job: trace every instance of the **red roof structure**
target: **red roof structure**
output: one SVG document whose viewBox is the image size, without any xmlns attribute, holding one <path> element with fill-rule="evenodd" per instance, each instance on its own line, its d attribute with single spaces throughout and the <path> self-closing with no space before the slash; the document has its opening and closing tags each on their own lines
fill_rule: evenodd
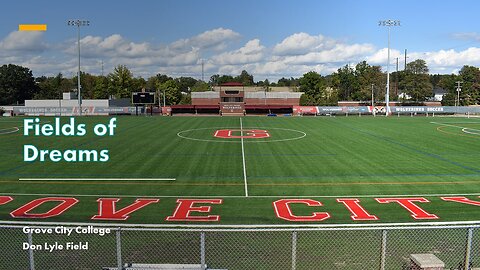
<svg viewBox="0 0 480 270">
<path fill-rule="evenodd" d="M 237 82 L 226 82 L 228 83 L 224 83 L 219 86 L 232 87 L 241 87 L 245 86 L 241 83 Z"/>
</svg>

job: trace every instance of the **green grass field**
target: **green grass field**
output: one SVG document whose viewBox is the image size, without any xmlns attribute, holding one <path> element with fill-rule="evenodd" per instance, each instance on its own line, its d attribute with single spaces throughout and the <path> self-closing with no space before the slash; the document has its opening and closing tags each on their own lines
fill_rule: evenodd
<svg viewBox="0 0 480 270">
<path fill-rule="evenodd" d="M 160 203 L 150 205 L 133 213 L 126 223 L 172 224 L 164 219 L 174 213 L 177 198 L 222 198 L 222 205 L 212 205 L 211 214 L 220 215 L 222 219 L 214 224 L 293 224 L 276 217 L 271 202 L 284 198 L 308 198 L 320 201 L 323 207 L 310 207 L 298 204 L 291 207 L 296 215 L 309 215 L 314 211 L 328 212 L 332 217 L 320 223 L 363 223 L 351 220 L 349 211 L 340 203 L 336 202 L 336 198 L 358 198 L 368 212 L 379 217 L 378 221 L 363 221 L 368 224 L 381 223 L 416 222 L 405 209 L 395 203 L 381 204 L 374 200 L 381 197 L 426 197 L 431 203 L 416 203 L 428 212 L 440 217 L 436 221 L 471 221 L 480 219 L 480 212 L 477 206 L 441 201 L 442 196 L 464 196 L 472 200 L 479 200 L 480 190 L 480 119 L 428 117 L 276 117 L 221 117 L 117 117 L 117 128 L 114 136 L 97 137 L 91 130 L 95 124 L 108 122 L 108 117 L 92 117 L 76 118 L 77 123 L 86 123 L 88 135 L 80 137 L 45 137 L 23 136 L 23 118 L 0 118 L 0 195 L 13 196 L 13 201 L 0 206 L 0 221 L 33 221 L 9 217 L 10 212 L 33 199 L 51 196 L 66 196 L 78 198 L 80 202 L 61 215 L 41 221 L 91 222 L 90 218 L 98 212 L 96 200 L 101 197 L 113 197 L 122 198 L 117 207 L 129 205 L 137 198 L 160 198 Z M 23 145 L 33 145 L 39 149 L 93 149 L 98 150 L 109 149 L 109 162 L 23 162 Z M 269 138 L 214 138 L 215 131 L 223 129 L 240 130 L 242 123 L 242 133 L 252 129 L 268 130 Z M 110 181 L 108 178 L 175 178 L 175 181 Z M 57 178 L 107 178 L 95 181 L 61 181 Z M 50 180 L 20 181 L 19 178 L 45 178 Z M 42 118 L 42 122 L 53 122 L 55 118 Z M 49 205 L 43 205 L 36 210 L 48 209 Z"/>
</svg>

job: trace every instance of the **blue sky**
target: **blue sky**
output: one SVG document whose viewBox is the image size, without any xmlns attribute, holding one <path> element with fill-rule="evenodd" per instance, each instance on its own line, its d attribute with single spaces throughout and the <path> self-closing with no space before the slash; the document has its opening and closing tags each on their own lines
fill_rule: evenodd
<svg viewBox="0 0 480 270">
<path fill-rule="evenodd" d="M 456 73 L 464 64 L 480 66 L 480 35 L 478 31 L 478 13 L 480 2 L 472 0 L 448 1 L 401 1 L 305 0 L 301 1 L 285 0 L 246 0 L 238 1 L 220 0 L 109 1 L 37 1 L 26 0 L 4 2 L 0 11 L 0 64 L 13 63 L 23 65 L 32 69 L 35 75 L 51 75 L 61 72 L 69 77 L 76 71 L 75 44 L 76 30 L 65 23 L 69 19 L 78 18 L 91 20 L 91 25 L 81 29 L 82 39 L 82 70 L 100 75 L 102 60 L 106 74 L 119 64 L 126 64 L 138 76 L 148 77 L 157 73 L 164 73 L 174 76 L 190 76 L 199 78 L 201 71 L 200 59 L 204 59 L 206 77 L 216 73 L 237 75 L 243 69 L 254 75 L 256 80 L 270 79 L 275 80 L 281 77 L 300 76 L 307 71 L 314 70 L 323 74 L 329 74 L 342 66 L 366 60 L 371 64 L 386 66 L 387 28 L 378 26 L 378 21 L 382 19 L 395 19 L 401 21 L 402 26 L 391 28 L 392 64 L 396 57 L 401 57 L 399 66 L 403 67 L 403 50 L 407 49 L 409 53 L 408 62 L 420 58 L 426 60 L 432 73 Z M 49 29 L 44 33 L 18 33 L 17 26 L 23 23 L 46 23 Z"/>
</svg>

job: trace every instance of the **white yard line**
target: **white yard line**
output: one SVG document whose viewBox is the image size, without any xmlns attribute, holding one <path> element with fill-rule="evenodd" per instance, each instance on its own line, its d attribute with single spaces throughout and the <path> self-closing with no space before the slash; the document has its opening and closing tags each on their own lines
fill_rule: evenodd
<svg viewBox="0 0 480 270">
<path fill-rule="evenodd" d="M 78 197 L 109 197 L 142 198 L 245 198 L 245 195 L 143 195 L 121 194 L 71 194 L 73 193 L 65 194 L 37 193 L 19 193 L 11 192 L 5 193 L 0 193 L 1 196 L 50 196 L 67 197 L 71 196 Z M 460 196 L 480 196 L 480 193 L 447 193 L 445 194 L 395 194 L 387 195 L 383 194 L 361 195 L 312 195 L 259 195 L 249 196 L 249 198 L 367 198 L 400 197 L 437 197 Z"/>
<path fill-rule="evenodd" d="M 248 197 L 248 187 L 246 171 L 245 153 L 244 148 L 243 130 L 243 126 L 242 119 L 240 116 L 240 123 L 241 139 L 242 153 L 243 171 L 244 180 L 245 192 L 245 197 Z"/>
<path fill-rule="evenodd" d="M 173 178 L 19 178 L 19 181 L 174 181 L 177 179 Z"/>
<path fill-rule="evenodd" d="M 349 228 L 353 230 L 370 230 L 374 229 L 379 230 L 383 229 L 396 230 L 416 229 L 423 228 L 427 229 L 458 228 L 480 228 L 479 221 L 467 221 L 437 222 L 383 223 L 338 224 L 269 224 L 233 225 L 215 225 L 211 224 L 207 225 L 195 224 L 190 225 L 186 224 L 136 224 L 114 223 L 69 222 L 53 222 L 31 221 L 12 221 L 0 220 L 0 224 L 4 227 L 47 226 L 55 227 L 60 226 L 88 226 L 114 228 L 122 227 L 131 230 L 148 230 L 157 228 L 160 230 L 199 231 L 233 231 L 237 230 L 239 231 L 252 230 L 256 231 L 261 230 L 269 230 L 276 231 L 296 229 L 297 230 L 339 230 L 343 231 Z"/>
</svg>

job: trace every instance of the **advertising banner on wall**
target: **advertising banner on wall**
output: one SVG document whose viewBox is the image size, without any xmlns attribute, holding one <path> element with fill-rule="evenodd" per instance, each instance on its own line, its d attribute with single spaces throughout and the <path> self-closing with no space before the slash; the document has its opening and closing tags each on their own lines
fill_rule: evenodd
<svg viewBox="0 0 480 270">
<path fill-rule="evenodd" d="M 340 114 L 385 114 L 386 110 L 385 106 L 293 106 L 293 115 L 317 115 Z M 464 106 L 460 107 L 452 106 L 437 106 L 433 107 L 427 106 L 392 106 L 391 109 L 392 114 L 442 114 L 480 114 L 480 106 Z"/>
<path fill-rule="evenodd" d="M 14 107 L 13 110 L 14 114 L 18 115 L 37 116 L 70 116 L 79 114 L 79 107 Z M 82 114 L 87 115 L 107 115 L 130 114 L 135 114 L 135 107 L 98 107 L 88 106 L 86 107 L 82 107 Z"/>
<path fill-rule="evenodd" d="M 314 106 L 293 106 L 293 115 L 314 115 L 318 114 L 318 107 Z"/>
</svg>

